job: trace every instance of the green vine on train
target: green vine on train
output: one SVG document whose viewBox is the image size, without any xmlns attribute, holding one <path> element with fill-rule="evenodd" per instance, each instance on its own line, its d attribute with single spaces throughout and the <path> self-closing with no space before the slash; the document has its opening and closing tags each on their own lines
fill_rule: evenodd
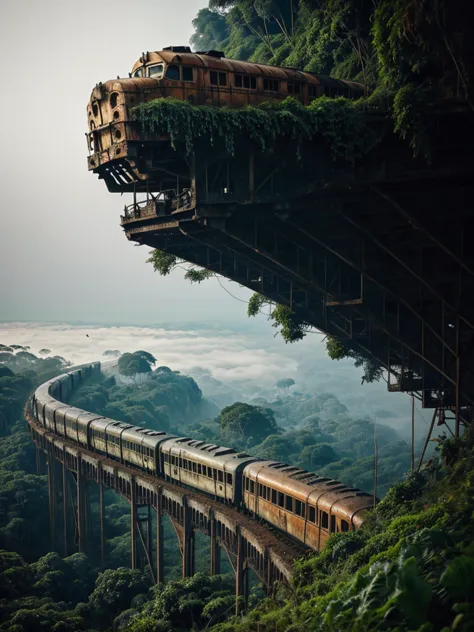
<svg viewBox="0 0 474 632">
<path fill-rule="evenodd" d="M 192 153 L 203 139 L 212 146 L 222 141 L 229 154 L 233 154 L 237 142 L 242 139 L 250 140 L 257 145 L 262 152 L 275 150 L 280 139 L 290 140 L 298 156 L 303 144 L 320 139 L 324 141 L 333 158 L 351 163 L 363 156 L 380 140 L 380 135 L 367 122 L 367 101 L 362 99 L 355 101 L 343 98 L 334 99 L 323 97 L 316 99 L 308 106 L 304 106 L 294 98 L 288 97 L 279 103 L 274 101 L 237 109 L 208 106 L 195 106 L 187 102 L 172 98 L 157 99 L 135 106 L 134 111 L 144 131 L 169 135 L 171 144 L 175 149 L 178 143 L 184 143 L 187 153 Z M 289 151 L 286 144 L 285 152 Z"/>
</svg>

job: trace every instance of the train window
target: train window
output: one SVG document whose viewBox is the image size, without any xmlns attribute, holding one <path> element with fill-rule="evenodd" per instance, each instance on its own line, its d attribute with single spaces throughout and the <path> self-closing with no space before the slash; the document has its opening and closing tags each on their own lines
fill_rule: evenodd
<svg viewBox="0 0 474 632">
<path fill-rule="evenodd" d="M 223 481 L 223 473 L 222 471 L 218 471 L 218 481 L 222 483 Z"/>
<path fill-rule="evenodd" d="M 305 513 L 305 508 L 304 504 L 300 501 L 299 500 L 295 500 L 295 513 L 299 516 L 304 517 Z"/>
<path fill-rule="evenodd" d="M 279 80 L 275 79 L 271 79 L 265 78 L 264 81 L 264 91 L 268 91 L 277 92 L 279 91 Z"/>
<path fill-rule="evenodd" d="M 139 68 L 133 73 L 133 77 L 138 78 L 144 77 L 143 76 L 143 68 Z"/>
<path fill-rule="evenodd" d="M 277 494 L 276 490 L 271 489 L 271 500 L 273 504 L 277 504 Z"/>
<path fill-rule="evenodd" d="M 212 468 L 210 467 L 208 467 L 208 477 L 211 478 L 212 478 Z"/>
<path fill-rule="evenodd" d="M 232 485 L 233 483 L 233 479 L 232 474 L 228 473 L 226 475 L 228 485 Z"/>
<path fill-rule="evenodd" d="M 245 478 L 245 490 L 248 491 L 249 489 L 249 479 L 247 478 Z"/>
<path fill-rule="evenodd" d="M 317 87 L 318 86 L 309 84 L 308 87 L 308 94 L 309 98 L 315 98 L 318 96 L 317 91 Z"/>
<path fill-rule="evenodd" d="M 336 517 L 333 515 L 331 515 L 331 526 L 330 530 L 332 534 L 333 533 L 336 531 Z"/>
<path fill-rule="evenodd" d="M 179 457 L 179 467 L 182 468 L 183 466 L 183 461 L 181 457 Z"/>
<path fill-rule="evenodd" d="M 348 532 L 349 530 L 349 525 L 347 521 L 345 520 L 341 520 L 341 531 L 344 532 Z"/>
<path fill-rule="evenodd" d="M 193 462 L 192 465 L 192 470 L 195 474 L 197 471 L 197 466 L 196 462 Z"/>
<path fill-rule="evenodd" d="M 322 511 L 321 514 L 321 527 L 324 529 L 328 529 L 328 523 L 329 525 L 328 519 L 328 515 L 326 512 Z"/>
<path fill-rule="evenodd" d="M 170 65 L 167 69 L 166 74 L 166 78 L 172 80 L 180 80 L 180 77 L 179 66 L 174 65 Z"/>
<path fill-rule="evenodd" d="M 202 474 L 202 468 L 201 464 L 198 464 L 197 467 L 197 472 L 198 474 Z"/>
<path fill-rule="evenodd" d="M 149 77 L 160 77 L 163 75 L 164 65 L 162 64 L 156 64 L 158 65 L 153 65 L 148 67 L 148 73 Z"/>
<path fill-rule="evenodd" d="M 285 498 L 285 509 L 288 511 L 293 511 L 293 498 L 290 496 L 286 495 Z"/>
<path fill-rule="evenodd" d="M 182 80 L 185 81 L 190 82 L 194 81 L 193 72 L 193 68 L 191 67 L 182 67 Z"/>
<path fill-rule="evenodd" d="M 210 71 L 210 85 L 226 86 L 227 84 L 227 73 L 224 72 Z"/>
<path fill-rule="evenodd" d="M 297 82 L 293 83 L 288 82 L 288 93 L 291 94 L 300 95 L 302 92 L 302 84 Z"/>
<path fill-rule="evenodd" d="M 237 75 L 237 73 L 234 77 L 234 86 L 237 88 L 256 89 L 256 77 L 252 77 L 245 75 Z"/>
<path fill-rule="evenodd" d="M 284 494 L 280 492 L 278 492 L 277 501 L 278 506 L 282 507 L 283 509 L 284 505 Z"/>
<path fill-rule="evenodd" d="M 309 522 L 316 524 L 316 514 L 315 507 L 309 506 L 309 516 L 308 518 Z"/>
<path fill-rule="evenodd" d="M 253 480 L 250 480 L 250 493 L 253 494 L 254 494 L 255 490 L 255 484 Z"/>
</svg>

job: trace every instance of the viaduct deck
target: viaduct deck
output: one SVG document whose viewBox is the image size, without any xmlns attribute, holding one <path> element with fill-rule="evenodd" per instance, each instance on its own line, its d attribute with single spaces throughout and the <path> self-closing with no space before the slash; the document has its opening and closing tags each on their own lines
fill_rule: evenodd
<svg viewBox="0 0 474 632">
<path fill-rule="evenodd" d="M 210 575 L 219 574 L 221 546 L 227 552 L 236 576 L 236 612 L 246 608 L 248 597 L 248 573 L 251 568 L 263 583 L 268 593 L 278 582 L 290 580 L 294 561 L 309 551 L 303 545 L 291 541 L 284 535 L 232 507 L 216 501 L 204 495 L 118 463 L 103 456 L 89 452 L 77 444 L 64 440 L 37 423 L 27 406 L 25 413 L 38 452 L 46 455 L 48 483 L 51 539 L 53 550 L 58 549 L 58 541 L 62 541 L 65 555 L 69 554 L 73 548 L 82 552 L 88 552 L 88 528 L 86 516 L 88 482 L 95 482 L 99 487 L 100 553 L 103 565 L 105 546 L 104 523 L 104 488 L 111 488 L 130 502 L 131 568 L 139 567 L 139 548 L 143 550 L 143 563 L 156 583 L 164 582 L 163 555 L 164 542 L 162 520 L 163 513 L 168 515 L 176 532 L 182 556 L 182 578 L 192 576 L 195 571 L 195 551 L 194 535 L 197 530 L 210 537 Z M 62 505 L 62 538 L 58 537 L 58 508 Z M 156 520 L 152 521 L 151 510 L 155 512 Z M 71 524 L 71 505 L 73 520 Z"/>
</svg>

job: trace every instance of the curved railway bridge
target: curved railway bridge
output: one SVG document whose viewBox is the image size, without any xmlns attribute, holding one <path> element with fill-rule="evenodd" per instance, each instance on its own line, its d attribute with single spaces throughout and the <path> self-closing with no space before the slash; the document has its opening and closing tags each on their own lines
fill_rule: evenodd
<svg viewBox="0 0 474 632">
<path fill-rule="evenodd" d="M 294 561 L 310 549 L 261 521 L 255 520 L 233 507 L 194 491 L 89 450 L 76 442 L 60 436 L 38 421 L 36 396 L 40 389 L 26 406 L 25 413 L 37 450 L 37 472 L 42 470 L 42 453 L 45 457 L 48 479 L 51 546 L 55 551 L 62 545 L 65 556 L 74 551 L 90 553 L 91 514 L 89 500 L 89 483 L 97 483 L 99 490 L 100 558 L 103 567 L 105 554 L 104 515 L 105 510 L 104 490 L 109 487 L 130 502 L 131 568 L 148 567 L 151 576 L 156 583 L 164 582 L 163 554 L 164 542 L 162 517 L 167 514 L 176 532 L 182 557 L 182 578 L 192 576 L 195 571 L 195 532 L 200 531 L 210 537 L 210 575 L 220 573 L 221 548 L 226 551 L 235 573 L 236 612 L 246 608 L 248 597 L 248 573 L 251 568 L 262 582 L 268 593 L 277 582 L 287 582 L 291 575 Z M 59 401 L 51 397 L 49 401 L 59 405 Z M 84 415 L 94 416 L 81 410 Z"/>
</svg>

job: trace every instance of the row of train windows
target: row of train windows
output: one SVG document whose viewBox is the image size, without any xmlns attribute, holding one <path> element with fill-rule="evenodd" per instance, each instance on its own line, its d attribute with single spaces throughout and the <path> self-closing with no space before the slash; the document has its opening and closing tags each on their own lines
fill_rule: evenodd
<svg viewBox="0 0 474 632">
<path fill-rule="evenodd" d="M 174 466 L 216 480 L 221 483 L 224 483 L 224 474 L 222 471 L 214 469 L 205 465 L 198 463 L 172 455 L 165 454 L 164 457 L 165 462 L 170 463 Z M 226 473 L 226 485 L 233 485 L 233 478 L 231 473 Z"/>
<path fill-rule="evenodd" d="M 123 440 L 122 445 L 123 449 L 141 453 L 145 456 L 149 457 L 153 457 L 154 453 L 152 449 L 145 446 L 141 446 L 134 442 Z"/>
<path fill-rule="evenodd" d="M 305 509 L 306 507 L 304 503 L 288 495 L 261 484 L 258 484 L 258 496 L 269 502 L 301 517 L 305 519 Z M 318 525 L 316 508 L 308 505 L 308 522 Z M 321 528 L 325 529 L 329 529 L 329 517 L 327 512 L 321 511 L 320 518 Z M 245 478 L 245 490 L 255 495 L 255 481 Z M 347 521 L 341 519 L 341 531 L 345 532 L 349 530 L 349 525 Z M 336 532 L 336 520 L 335 516 L 331 516 L 331 532 Z"/>
<path fill-rule="evenodd" d="M 194 81 L 193 68 L 191 67 L 171 65 L 168 68 L 165 75 L 167 79 L 189 82 Z M 257 78 L 254 76 L 234 74 L 234 88 L 257 90 Z M 210 71 L 209 74 L 210 85 L 223 87 L 227 86 L 227 72 Z M 279 79 L 264 78 L 264 91 L 271 92 L 279 92 L 281 83 Z M 288 83 L 287 88 L 288 94 L 295 95 L 301 95 L 303 91 L 303 83 L 299 82 Z M 308 94 L 311 99 L 317 96 L 317 86 L 313 85 L 308 85 Z"/>
</svg>

